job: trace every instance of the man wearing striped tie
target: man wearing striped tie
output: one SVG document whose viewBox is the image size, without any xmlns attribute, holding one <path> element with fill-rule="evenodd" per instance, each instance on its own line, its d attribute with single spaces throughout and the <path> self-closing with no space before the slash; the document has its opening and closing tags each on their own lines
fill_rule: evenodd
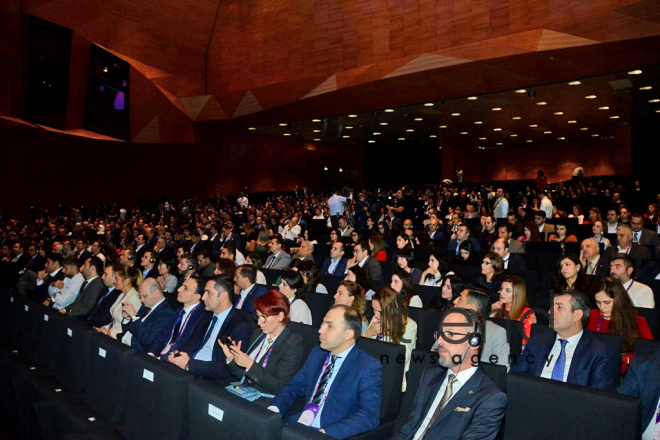
<svg viewBox="0 0 660 440">
<path fill-rule="evenodd" d="M 303 412 L 290 417 L 284 425 L 297 422 L 319 430 L 337 439 L 343 439 L 375 428 L 379 425 L 382 394 L 382 367 L 378 361 L 355 345 L 361 334 L 362 324 L 361 316 L 352 308 L 344 305 L 335 305 L 327 313 L 319 331 L 320 347 L 315 347 L 297 375 L 278 393 L 269 409 L 284 415 L 299 397 L 304 397 L 307 403 Z"/>
<path fill-rule="evenodd" d="M 507 404 L 507 396 L 483 371 L 478 365 L 482 339 L 481 333 L 482 323 L 478 313 L 470 310 L 458 309 L 450 309 L 441 321 L 440 329 L 436 334 L 438 345 L 438 366 L 429 367 L 424 372 L 416 395 L 408 422 L 393 439 L 398 440 L 467 439 L 495 439 L 499 432 Z"/>
</svg>

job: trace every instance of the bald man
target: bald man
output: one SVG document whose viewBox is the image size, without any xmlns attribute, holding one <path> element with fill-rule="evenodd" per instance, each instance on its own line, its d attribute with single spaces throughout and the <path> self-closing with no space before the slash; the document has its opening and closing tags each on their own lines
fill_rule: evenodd
<svg viewBox="0 0 660 440">
<path fill-rule="evenodd" d="M 604 277 L 609 276 L 609 265 L 607 259 L 600 254 L 600 250 L 599 243 L 592 238 L 588 238 L 582 241 L 581 246 L 580 258 L 581 262 L 582 270 L 585 274 L 593 276 L 596 280 Z"/>
<path fill-rule="evenodd" d="M 162 347 L 153 346 L 158 343 L 158 336 L 169 326 L 173 312 L 158 282 L 152 278 L 146 278 L 139 287 L 139 294 L 142 305 L 137 312 L 129 301 L 122 302 L 122 328 L 123 332 L 116 337 L 124 343 L 147 353 L 159 351 Z"/>
</svg>

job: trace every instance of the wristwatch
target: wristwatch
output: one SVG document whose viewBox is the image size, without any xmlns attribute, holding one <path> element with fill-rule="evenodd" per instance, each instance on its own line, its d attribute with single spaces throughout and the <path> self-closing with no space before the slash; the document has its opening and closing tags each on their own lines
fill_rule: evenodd
<svg viewBox="0 0 660 440">
<path fill-rule="evenodd" d="M 185 365 L 184 369 L 185 371 L 189 371 L 189 363 Z"/>
</svg>

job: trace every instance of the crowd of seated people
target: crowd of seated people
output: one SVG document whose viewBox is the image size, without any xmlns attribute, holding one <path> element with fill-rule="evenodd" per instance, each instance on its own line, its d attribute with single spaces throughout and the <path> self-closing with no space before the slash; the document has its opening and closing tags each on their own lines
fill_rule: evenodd
<svg viewBox="0 0 660 440">
<path fill-rule="evenodd" d="M 341 438 L 375 426 L 373 409 L 379 405 L 379 368 L 353 344 L 361 337 L 405 345 L 405 372 L 422 330 L 410 313 L 469 310 L 482 318 L 485 331 L 477 358 L 531 375 L 613 391 L 632 363 L 634 372 L 646 356 L 633 356 L 636 338 L 652 339 L 658 323 L 641 315 L 655 309 L 654 282 L 660 279 L 659 200 L 635 187 L 628 190 L 622 184 L 594 182 L 587 179 L 533 188 L 454 187 L 450 184 L 413 191 L 409 186 L 398 191 L 323 196 L 308 193 L 265 196 L 257 202 L 232 204 L 225 198 L 137 207 L 131 210 L 96 208 L 74 218 L 42 212 L 30 221 L 4 220 L 0 223 L 0 281 L 4 289 L 13 289 L 138 350 L 175 365 L 196 376 L 217 381 L 232 378 L 256 386 L 261 392 L 276 396 L 272 406 L 280 412 L 289 408 L 293 396 L 305 396 L 317 406 L 311 426 Z M 328 414 L 317 394 L 321 384 L 319 375 L 350 361 L 358 363 L 365 389 L 355 390 L 372 399 L 359 420 L 351 420 L 350 410 L 329 405 L 337 413 Z M 321 345 L 305 362 L 297 335 L 289 331 L 288 322 L 320 327 Z M 501 327 L 488 320 L 488 316 L 522 323 L 522 353 L 511 353 Z M 551 314 L 546 343 L 528 343 L 534 327 L 548 327 L 538 314 L 539 307 Z M 593 333 L 612 333 L 624 337 L 621 354 L 599 340 Z M 333 295 L 334 309 L 314 311 L 316 295 Z M 444 358 L 455 352 L 438 336 L 433 347 Z M 453 379 L 463 384 L 475 376 L 463 375 L 463 360 Z M 253 313 L 257 328 L 253 332 L 241 311 Z M 552 358 L 552 362 L 531 364 L 523 360 L 530 357 Z M 314 312 L 327 313 L 323 321 L 314 323 Z M 446 391 L 448 378 L 443 377 L 438 389 Z M 427 414 L 414 414 L 428 424 Z"/>
</svg>

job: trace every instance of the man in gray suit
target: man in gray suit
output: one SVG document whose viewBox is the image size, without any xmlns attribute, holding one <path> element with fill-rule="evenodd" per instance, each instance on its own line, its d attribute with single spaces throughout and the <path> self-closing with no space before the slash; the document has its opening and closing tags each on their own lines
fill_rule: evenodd
<svg viewBox="0 0 660 440">
<path fill-rule="evenodd" d="M 348 259 L 346 272 L 352 267 L 357 265 L 363 268 L 365 271 L 369 280 L 373 280 L 382 281 L 382 271 L 380 263 L 375 258 L 371 258 L 371 250 L 367 241 L 359 241 L 354 247 L 354 257 L 349 260 Z"/>
<path fill-rule="evenodd" d="M 509 361 L 510 349 L 505 329 L 487 319 L 490 313 L 490 294 L 477 288 L 469 287 L 461 292 L 454 302 L 454 306 L 466 309 L 470 309 L 479 313 L 485 320 L 485 331 L 482 337 L 482 343 L 483 345 L 480 357 L 480 362 L 488 363 L 492 363 L 505 366 L 509 369 Z M 439 346 L 437 340 L 430 351 L 437 352 Z"/>
<path fill-rule="evenodd" d="M 498 227 L 498 238 L 506 240 L 508 244 L 509 252 L 513 254 L 521 253 L 525 253 L 523 243 L 513 239 L 512 238 L 514 226 L 508 222 L 505 224 L 503 224 Z"/>
<path fill-rule="evenodd" d="M 81 269 L 82 274 L 85 279 L 77 296 L 74 302 L 59 311 L 73 317 L 79 317 L 84 318 L 96 304 L 99 296 L 104 290 L 104 284 L 100 276 L 103 272 L 103 263 L 101 259 L 97 257 L 89 257 L 85 262 Z"/>
<path fill-rule="evenodd" d="M 314 249 L 314 245 L 308 241 L 303 241 L 297 251 L 292 258 L 292 262 L 296 260 L 300 260 L 303 262 L 310 261 L 315 264 L 315 260 L 313 254 Z M 290 250 L 293 251 L 293 249 Z"/>
<path fill-rule="evenodd" d="M 281 270 L 286 268 L 291 263 L 291 256 L 283 250 L 283 237 L 279 234 L 275 234 L 271 236 L 270 235 L 268 244 L 269 250 L 272 254 L 267 259 L 263 267 L 265 269 L 277 269 Z"/>
</svg>

